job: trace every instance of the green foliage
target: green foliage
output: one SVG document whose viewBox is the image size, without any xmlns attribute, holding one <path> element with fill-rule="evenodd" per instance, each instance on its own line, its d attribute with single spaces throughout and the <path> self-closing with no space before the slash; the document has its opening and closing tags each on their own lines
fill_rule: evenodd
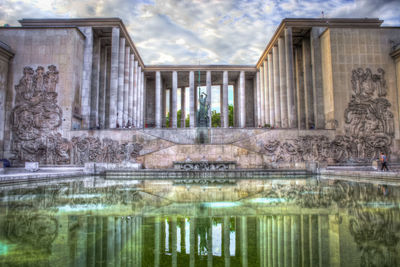
<svg viewBox="0 0 400 267">
<path fill-rule="evenodd" d="M 228 108 L 229 110 L 228 115 L 229 123 L 229 127 L 233 127 L 234 125 L 234 117 L 233 115 L 234 109 L 233 105 L 229 105 Z"/>
<path fill-rule="evenodd" d="M 221 114 L 216 112 L 217 111 L 213 110 L 211 116 L 212 127 L 220 127 L 221 123 Z"/>
<path fill-rule="evenodd" d="M 190 127 L 190 117 L 188 114 L 185 120 L 185 127 Z"/>
<path fill-rule="evenodd" d="M 181 126 L 181 120 L 182 114 L 181 110 L 178 110 L 177 115 L 177 127 L 180 128 Z"/>
<path fill-rule="evenodd" d="M 170 114 L 168 111 L 166 118 L 166 126 L 167 128 L 170 127 Z"/>
</svg>

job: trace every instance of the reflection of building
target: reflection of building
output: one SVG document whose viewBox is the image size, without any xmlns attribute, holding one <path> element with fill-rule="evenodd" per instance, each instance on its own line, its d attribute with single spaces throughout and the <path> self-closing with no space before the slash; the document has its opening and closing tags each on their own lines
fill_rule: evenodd
<svg viewBox="0 0 400 267">
<path fill-rule="evenodd" d="M 24 262 L 39 266 L 45 262 L 52 266 L 68 265 L 73 266 L 99 266 L 101 261 L 109 266 L 124 266 L 128 264 L 135 266 L 221 266 L 367 266 L 373 264 L 377 266 L 397 266 L 399 261 L 398 247 L 400 238 L 397 230 L 400 225 L 400 214 L 397 207 L 400 196 L 398 186 L 382 186 L 344 182 L 335 182 L 330 185 L 312 180 L 238 181 L 237 185 L 218 187 L 192 186 L 189 190 L 184 186 L 174 186 L 172 181 L 154 181 L 122 183 L 117 181 L 93 180 L 89 179 L 79 182 L 64 182 L 60 184 L 34 185 L 27 187 L 14 186 L 3 190 L 0 194 L 0 244 L 9 245 L 9 254 L 0 256 L 0 263 Z M 21 252 L 27 256 L 21 258 Z"/>
<path fill-rule="evenodd" d="M 0 27 L 0 141 L 2 157 L 15 158 L 15 162 L 37 161 L 43 164 L 69 164 L 80 165 L 87 161 L 112 162 L 137 159 L 147 168 L 172 168 L 172 162 L 185 160 L 189 155 L 195 160 L 201 160 L 204 154 L 197 143 L 210 143 L 207 160 L 237 160 L 240 168 L 281 167 L 303 168 L 306 161 L 372 161 L 381 150 L 398 158 L 399 115 L 398 92 L 400 32 L 398 28 L 381 26 L 382 21 L 377 19 L 284 19 L 255 65 L 146 65 L 142 60 L 122 21 L 116 18 L 102 19 L 22 19 L 20 27 Z M 221 127 L 203 131 L 196 131 L 195 114 L 198 107 L 198 86 L 206 87 L 208 101 L 212 101 L 211 86 L 218 86 L 220 91 Z M 233 126 L 245 129 L 228 129 L 228 86 L 234 89 Z M 187 101 L 189 114 L 182 114 L 179 124 L 177 110 L 179 105 L 184 110 Z M 190 119 L 189 128 L 182 129 L 183 121 L 188 115 Z M 171 130 L 164 129 L 168 111 Z M 135 153 L 130 154 L 124 144 L 133 145 Z M 178 92 L 182 97 L 178 106 Z"/>
</svg>

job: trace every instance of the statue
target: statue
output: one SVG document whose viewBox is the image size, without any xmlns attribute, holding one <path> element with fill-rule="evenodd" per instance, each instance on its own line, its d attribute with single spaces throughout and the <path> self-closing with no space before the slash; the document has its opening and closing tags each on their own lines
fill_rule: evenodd
<svg viewBox="0 0 400 267">
<path fill-rule="evenodd" d="M 200 108 L 198 112 L 197 113 L 197 126 L 200 127 L 208 127 L 209 119 L 208 113 L 209 105 L 207 102 L 207 95 L 206 93 L 202 93 L 199 98 Z"/>
</svg>

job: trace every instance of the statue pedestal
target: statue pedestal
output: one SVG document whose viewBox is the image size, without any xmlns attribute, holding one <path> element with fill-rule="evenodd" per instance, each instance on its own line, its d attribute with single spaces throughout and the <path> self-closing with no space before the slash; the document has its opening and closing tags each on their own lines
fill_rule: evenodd
<svg viewBox="0 0 400 267">
<path fill-rule="evenodd" d="M 135 171 L 143 168 L 141 163 L 130 162 L 116 163 L 106 163 L 88 162 L 90 163 L 85 163 L 84 170 L 85 173 L 90 174 L 102 174 L 108 171 L 114 171 L 112 170 L 123 171 Z"/>
</svg>

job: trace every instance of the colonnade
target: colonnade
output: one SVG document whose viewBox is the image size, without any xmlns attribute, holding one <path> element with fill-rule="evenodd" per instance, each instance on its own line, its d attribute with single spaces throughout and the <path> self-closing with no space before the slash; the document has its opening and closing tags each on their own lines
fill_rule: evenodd
<svg viewBox="0 0 400 267">
<path fill-rule="evenodd" d="M 276 128 L 323 129 L 325 125 L 323 105 L 321 63 L 321 54 L 318 34 L 319 28 L 313 27 L 310 31 L 310 37 L 303 37 L 301 43 L 293 47 L 293 40 L 292 27 L 286 27 L 277 37 L 274 43 L 270 45 L 258 67 L 256 77 L 256 97 L 257 101 L 256 116 L 256 120 L 259 126 L 269 125 Z"/>
<path fill-rule="evenodd" d="M 69 231 L 68 242 L 71 263 L 70 266 L 138 266 L 142 266 L 142 246 L 143 242 L 142 227 L 142 217 L 124 217 L 78 216 L 68 216 L 68 225 L 76 227 L 77 231 Z"/>
<path fill-rule="evenodd" d="M 189 109 L 190 127 L 192 128 L 197 126 L 196 118 L 198 97 L 197 92 L 198 83 L 195 87 L 195 71 L 188 71 L 188 77 L 189 82 L 188 86 L 189 90 L 189 95 L 186 95 L 186 85 L 180 86 L 181 90 L 181 119 L 183 123 L 187 115 L 185 111 L 185 101 L 186 97 L 189 97 Z M 161 71 L 155 71 L 155 128 L 163 128 L 163 116 L 165 105 L 165 88 L 163 88 L 162 75 Z M 245 77 L 245 71 L 239 71 L 238 85 L 237 88 L 240 101 L 238 102 L 237 111 L 237 115 L 239 119 L 238 126 L 242 128 L 246 127 L 246 110 Z M 222 71 L 222 86 L 220 102 L 221 104 L 221 127 L 225 128 L 229 128 L 228 96 L 228 71 Z M 172 128 L 177 128 L 177 103 L 178 81 L 178 71 L 172 71 L 172 85 L 170 97 L 170 124 Z M 211 79 L 212 75 L 212 71 L 208 70 L 206 73 L 206 80 L 207 104 L 211 107 L 212 99 L 212 95 L 211 90 L 213 85 Z M 209 108 L 208 110 L 209 122 L 208 127 L 211 127 L 211 108 Z"/>
<path fill-rule="evenodd" d="M 142 66 L 135 55 L 133 48 L 121 32 L 119 27 L 112 27 L 111 37 L 103 37 L 96 35 L 96 31 L 91 27 L 78 27 L 86 37 L 85 39 L 83 65 L 83 77 L 81 91 L 81 102 L 82 128 L 86 129 L 119 128 L 127 128 L 132 126 L 141 129 L 144 125 L 145 84 L 146 82 Z"/>
</svg>

